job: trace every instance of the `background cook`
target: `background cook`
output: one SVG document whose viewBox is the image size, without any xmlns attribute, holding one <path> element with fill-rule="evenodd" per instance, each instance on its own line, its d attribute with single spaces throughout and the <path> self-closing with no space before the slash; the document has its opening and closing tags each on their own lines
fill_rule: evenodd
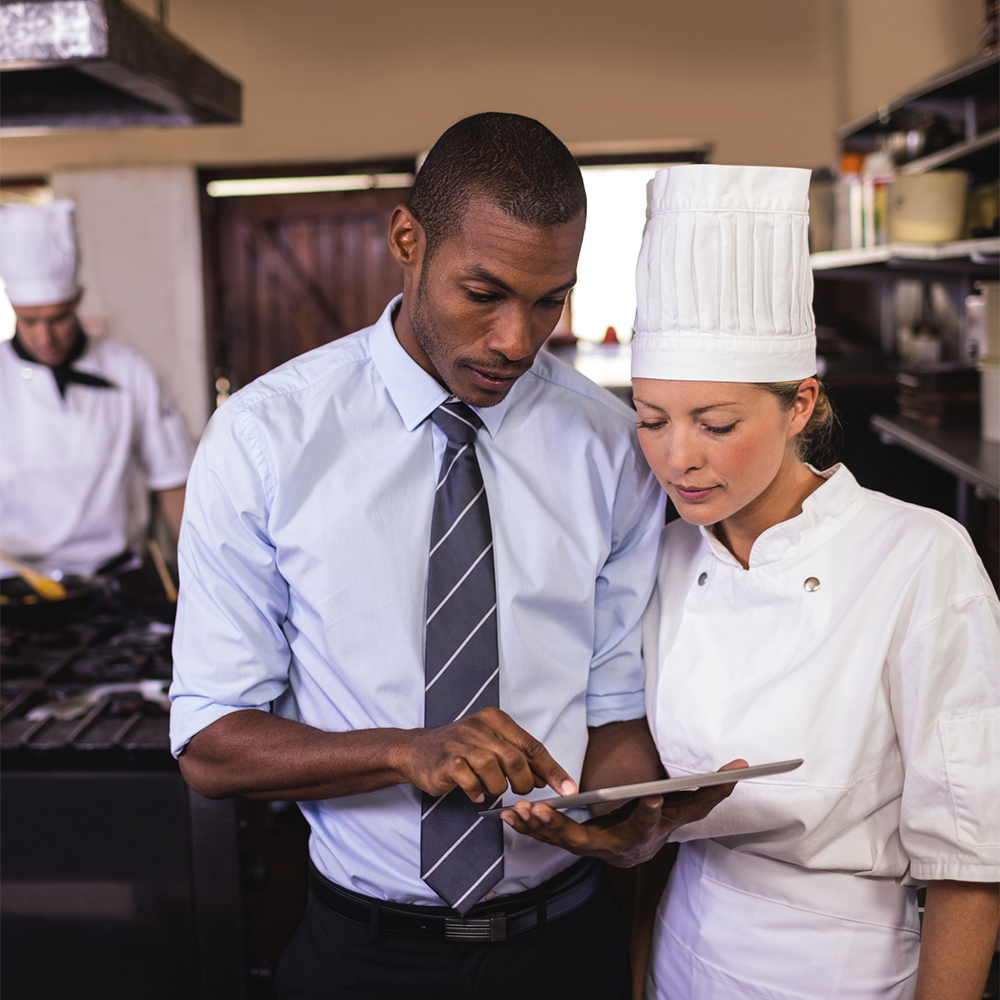
<svg viewBox="0 0 1000 1000">
<path fill-rule="evenodd" d="M 0 550 L 40 571 L 87 574 L 113 566 L 118 572 L 141 567 L 149 521 L 149 490 L 155 493 L 169 527 L 178 533 L 193 448 L 181 420 L 148 363 L 130 347 L 112 340 L 85 335 L 76 315 L 82 292 L 77 280 L 78 256 L 72 201 L 60 200 L 44 205 L 11 205 L 0 208 L 0 271 L 17 320 L 14 339 L 0 345 L 0 506 Z M 13 572 L 0 564 L 4 576 Z"/>
</svg>

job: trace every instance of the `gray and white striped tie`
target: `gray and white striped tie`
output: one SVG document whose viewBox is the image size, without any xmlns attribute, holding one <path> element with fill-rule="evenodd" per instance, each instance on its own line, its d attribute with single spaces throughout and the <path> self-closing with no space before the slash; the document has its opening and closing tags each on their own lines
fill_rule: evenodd
<svg viewBox="0 0 1000 1000">
<path fill-rule="evenodd" d="M 425 654 L 425 727 L 443 726 L 489 706 L 499 707 L 499 664 L 497 640 L 497 603 L 491 527 L 487 497 L 474 446 L 481 421 L 467 405 L 452 397 L 433 412 L 432 419 L 448 436 L 433 508 L 429 562 Z M 495 819 L 482 819 L 478 812 L 501 802 L 472 803 L 458 786 L 439 798 L 423 793 L 421 827 L 421 878 L 443 899 L 463 915 L 503 876 L 503 826 Z"/>
</svg>

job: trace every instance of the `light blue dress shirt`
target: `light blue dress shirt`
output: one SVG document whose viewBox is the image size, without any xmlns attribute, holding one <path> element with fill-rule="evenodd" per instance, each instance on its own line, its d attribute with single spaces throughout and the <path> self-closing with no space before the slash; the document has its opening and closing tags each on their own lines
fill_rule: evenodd
<svg viewBox="0 0 1000 1000">
<path fill-rule="evenodd" d="M 176 755 L 197 732 L 234 710 L 270 710 L 330 732 L 383 727 L 415 728 L 423 725 L 425 597 L 432 503 L 446 438 L 428 417 L 448 393 L 400 347 L 390 321 L 396 299 L 375 325 L 294 359 L 238 392 L 215 413 L 203 437 L 190 475 L 179 552 L 181 588 L 174 645 L 171 740 Z M 661 492 L 637 445 L 634 414 L 617 399 L 544 351 L 501 403 L 477 411 L 485 425 L 475 445 L 490 503 L 497 580 L 501 707 L 544 745 L 574 778 L 579 778 L 590 727 L 644 716 L 644 671 L 640 653 L 640 622 L 659 564 L 664 513 Z M 410 784 L 300 805 L 312 828 L 310 854 L 318 869 L 340 885 L 379 899 L 440 905 L 419 874 L 420 792 Z M 572 856 L 505 829 L 505 877 L 495 888 L 499 894 L 530 889 L 572 863 Z"/>
</svg>

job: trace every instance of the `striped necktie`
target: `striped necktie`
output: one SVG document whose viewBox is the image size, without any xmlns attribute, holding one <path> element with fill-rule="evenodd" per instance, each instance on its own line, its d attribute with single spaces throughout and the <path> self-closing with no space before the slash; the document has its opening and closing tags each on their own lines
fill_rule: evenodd
<svg viewBox="0 0 1000 1000">
<path fill-rule="evenodd" d="M 452 397 L 433 412 L 432 419 L 448 438 L 437 485 L 431 526 L 425 648 L 425 727 L 443 726 L 490 706 L 499 707 L 499 664 L 497 640 L 497 603 L 491 527 L 486 492 L 475 451 L 475 439 L 482 422 L 468 406 Z M 480 818 L 479 812 L 501 802 L 472 803 L 459 786 L 439 798 L 423 793 L 421 825 L 421 878 L 444 900 L 463 915 L 503 876 L 503 826 L 495 819 Z"/>
</svg>

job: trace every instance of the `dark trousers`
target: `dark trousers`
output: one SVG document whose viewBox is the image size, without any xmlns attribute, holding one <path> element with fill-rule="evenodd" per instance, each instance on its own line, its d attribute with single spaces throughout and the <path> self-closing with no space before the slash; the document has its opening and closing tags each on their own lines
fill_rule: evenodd
<svg viewBox="0 0 1000 1000">
<path fill-rule="evenodd" d="M 306 916 L 288 946 L 277 969 L 276 985 L 280 1000 L 518 1000 L 552 1000 L 566 996 L 578 1000 L 629 1000 L 632 991 L 626 931 L 606 876 L 602 874 L 601 886 L 584 904 L 538 928 L 492 943 L 462 943 L 383 931 L 371 943 L 369 926 L 351 920 L 328 909 L 310 893 Z"/>
</svg>

